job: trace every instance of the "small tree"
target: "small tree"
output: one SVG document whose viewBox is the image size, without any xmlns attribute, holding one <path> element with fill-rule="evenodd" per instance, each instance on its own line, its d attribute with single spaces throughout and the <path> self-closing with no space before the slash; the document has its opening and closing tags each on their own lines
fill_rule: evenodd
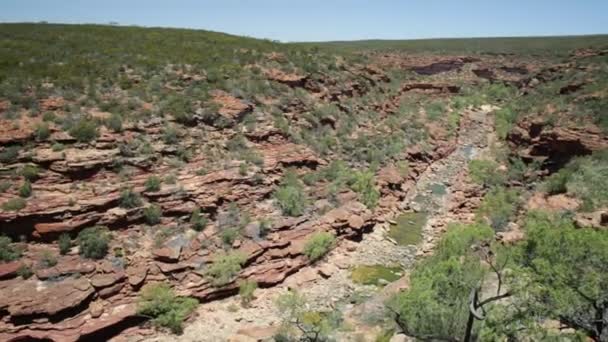
<svg viewBox="0 0 608 342">
<path fill-rule="evenodd" d="M 481 225 L 461 226 L 450 228 L 438 245 L 436 254 L 424 260 L 416 266 L 410 277 L 410 289 L 396 295 L 387 302 L 387 307 L 392 314 L 396 324 L 405 334 L 424 341 L 470 341 L 476 339 L 480 328 L 474 325 L 475 320 L 483 320 L 492 303 L 511 294 L 503 290 L 503 270 L 506 264 L 504 257 L 497 257 L 488 244 L 494 233 L 490 227 Z M 498 280 L 496 294 L 480 299 L 483 283 L 490 270 L 494 271 Z"/>
<path fill-rule="evenodd" d="M 552 218 L 545 214 L 533 214 L 528 217 L 526 224 L 527 237 L 521 248 L 523 269 L 520 276 L 531 281 L 526 288 L 531 295 L 530 299 L 536 312 L 540 312 L 550 319 L 557 320 L 565 326 L 582 332 L 594 341 L 608 341 L 608 234 L 604 231 L 575 228 L 571 220 L 563 218 Z"/>
<path fill-rule="evenodd" d="M 314 342 L 329 341 L 329 334 L 337 329 L 341 321 L 340 317 L 334 317 L 334 315 L 322 312 L 311 311 L 307 310 L 307 301 L 304 296 L 295 291 L 290 291 L 282 295 L 276 300 L 276 305 L 283 319 L 281 336 L 283 340 L 292 341 Z"/>
</svg>

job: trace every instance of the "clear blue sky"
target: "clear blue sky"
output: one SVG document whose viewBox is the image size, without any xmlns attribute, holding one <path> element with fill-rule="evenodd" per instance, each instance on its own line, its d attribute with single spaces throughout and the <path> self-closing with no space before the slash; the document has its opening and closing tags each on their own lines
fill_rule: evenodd
<svg viewBox="0 0 608 342">
<path fill-rule="evenodd" d="M 42 21 L 68 23 L 107 23 L 113 21 L 122 24 L 206 29 L 256 37 L 290 41 L 348 40 L 377 38 L 386 39 L 401 39 L 447 37 L 509 36 L 536 35 L 567 35 L 608 33 L 608 0 L 369 0 L 257 0 L 97 0 L 0 0 L 0 22 Z"/>
</svg>

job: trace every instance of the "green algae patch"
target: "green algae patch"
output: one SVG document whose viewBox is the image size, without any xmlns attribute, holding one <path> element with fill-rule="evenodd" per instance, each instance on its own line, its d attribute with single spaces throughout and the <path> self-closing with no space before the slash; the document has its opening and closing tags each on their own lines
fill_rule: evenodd
<svg viewBox="0 0 608 342">
<path fill-rule="evenodd" d="M 396 224 L 391 224 L 388 235 L 400 245 L 416 245 L 422 241 L 422 229 L 427 220 L 427 213 L 417 212 L 419 213 L 405 213 L 399 216 L 396 220 Z"/>
<path fill-rule="evenodd" d="M 382 285 L 381 278 L 388 283 L 398 280 L 402 275 L 402 269 L 399 267 L 389 267 L 381 265 L 360 265 L 355 267 L 352 271 L 351 275 L 352 281 L 359 284 L 368 285 Z"/>
</svg>

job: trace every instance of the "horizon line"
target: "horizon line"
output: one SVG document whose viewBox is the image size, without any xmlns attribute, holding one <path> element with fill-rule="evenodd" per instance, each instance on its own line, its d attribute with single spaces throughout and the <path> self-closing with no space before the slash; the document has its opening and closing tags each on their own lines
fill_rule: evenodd
<svg viewBox="0 0 608 342">
<path fill-rule="evenodd" d="M 604 33 L 564 34 L 515 35 L 493 36 L 441 36 L 410 38 L 366 38 L 346 40 L 323 40 L 301 41 L 285 41 L 264 37 L 259 37 L 241 34 L 238 34 L 202 28 L 170 26 L 152 26 L 122 23 L 110 21 L 104 23 L 92 22 L 52 22 L 44 20 L 36 21 L 12 21 L 0 21 L 0 25 L 5 24 L 27 24 L 50 25 L 69 25 L 73 26 L 84 25 L 90 25 L 112 27 L 134 27 L 148 29 L 168 29 L 202 31 L 225 34 L 240 37 L 271 41 L 276 42 L 289 44 L 290 43 L 301 43 L 305 44 L 322 43 L 343 43 L 364 42 L 381 41 L 388 42 L 411 41 L 438 40 L 450 40 L 483 39 L 503 39 L 548 38 L 568 38 L 587 37 L 608 36 L 608 32 Z"/>
</svg>

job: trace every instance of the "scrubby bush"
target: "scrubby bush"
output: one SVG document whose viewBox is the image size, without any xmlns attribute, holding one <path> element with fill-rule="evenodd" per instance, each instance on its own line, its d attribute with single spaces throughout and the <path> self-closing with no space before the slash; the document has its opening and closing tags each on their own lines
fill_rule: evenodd
<svg viewBox="0 0 608 342">
<path fill-rule="evenodd" d="M 244 255 L 238 252 L 232 252 L 227 254 L 221 254 L 216 256 L 212 264 L 209 268 L 206 273 L 210 280 L 212 285 L 217 287 L 225 285 L 231 282 L 236 275 L 241 271 L 242 267 L 246 260 Z"/>
<path fill-rule="evenodd" d="M 190 101 L 184 96 L 177 96 L 170 99 L 166 105 L 164 111 L 172 115 L 177 122 L 186 125 L 192 124 L 195 120 L 194 119 L 194 113 Z"/>
<path fill-rule="evenodd" d="M 207 217 L 201 214 L 200 209 L 196 207 L 192 213 L 190 218 L 190 222 L 192 227 L 195 231 L 201 231 L 206 227 L 207 223 Z"/>
<path fill-rule="evenodd" d="M 34 273 L 31 268 L 27 265 L 23 264 L 17 271 L 17 275 L 23 278 L 24 279 L 29 279 Z"/>
<path fill-rule="evenodd" d="M 243 306 L 247 307 L 250 303 L 255 297 L 254 293 L 258 286 L 256 282 L 251 280 L 247 280 L 242 282 L 241 282 L 239 286 L 239 295 L 241 299 Z"/>
<path fill-rule="evenodd" d="M 307 241 L 304 247 L 304 254 L 313 262 L 318 260 L 328 253 L 333 246 L 335 242 L 335 237 L 333 234 L 326 232 L 319 232 L 312 235 Z"/>
<path fill-rule="evenodd" d="M 374 173 L 370 170 L 367 171 L 355 172 L 350 180 L 352 190 L 359 194 L 362 203 L 366 205 L 370 209 L 375 208 L 377 204 L 380 197 L 380 193 L 375 186 Z"/>
<path fill-rule="evenodd" d="M 159 205 L 151 205 L 147 207 L 143 209 L 144 220 L 145 220 L 147 224 L 151 225 L 155 225 L 161 222 L 162 211 Z"/>
<path fill-rule="evenodd" d="M 121 192 L 120 196 L 119 203 L 121 207 L 129 209 L 131 208 L 135 208 L 142 205 L 142 201 L 139 195 L 136 193 L 131 189 L 125 189 Z"/>
<path fill-rule="evenodd" d="M 26 180 L 30 181 L 34 181 L 38 179 L 39 175 L 39 169 L 36 165 L 27 164 L 21 169 L 20 173 Z"/>
<path fill-rule="evenodd" d="M 76 122 L 69 130 L 69 134 L 74 137 L 77 141 L 82 142 L 89 142 L 97 138 L 98 134 L 97 127 L 97 123 L 90 118 L 82 118 Z"/>
<path fill-rule="evenodd" d="M 604 206 L 608 204 L 608 152 L 600 152 L 590 156 L 580 157 L 573 160 L 557 172 L 547 178 L 544 184 L 545 189 L 549 194 L 567 193 L 581 199 L 583 203 L 583 209 L 590 210 Z"/>
<path fill-rule="evenodd" d="M 18 259 L 21 255 L 21 251 L 13 246 L 10 238 L 5 236 L 0 236 L 0 261 L 5 262 L 9 262 Z"/>
<path fill-rule="evenodd" d="M 62 255 L 64 255 L 68 253 L 72 246 L 72 243 L 70 235 L 66 233 L 64 233 L 59 236 L 58 243 L 61 256 Z"/>
<path fill-rule="evenodd" d="M 114 132 L 121 132 L 123 128 L 123 120 L 121 115 L 119 114 L 114 113 L 105 121 L 105 125 Z"/>
<path fill-rule="evenodd" d="M 173 126 L 169 125 L 166 125 L 163 131 L 163 135 L 162 137 L 165 144 L 172 145 L 178 143 L 179 139 L 179 130 Z"/>
<path fill-rule="evenodd" d="M 4 181 L 0 182 L 0 193 L 3 193 L 10 189 L 12 186 L 12 184 L 8 181 Z"/>
<path fill-rule="evenodd" d="M 513 125 L 517 119 L 517 113 L 514 109 L 509 107 L 504 108 L 500 109 L 495 112 L 495 129 L 497 134 L 499 138 L 504 139 L 506 138 Z"/>
<path fill-rule="evenodd" d="M 32 193 L 32 188 L 31 184 L 29 180 L 25 180 L 21 187 L 19 189 L 19 196 L 26 198 L 30 197 Z"/>
<path fill-rule="evenodd" d="M 97 226 L 86 228 L 79 233 L 77 238 L 79 247 L 79 251 L 82 256 L 92 259 L 102 259 L 107 253 L 110 239 L 110 235 L 106 228 Z"/>
<path fill-rule="evenodd" d="M 36 139 L 36 140 L 41 141 L 45 140 L 50 136 L 50 132 L 49 125 L 45 122 L 41 123 L 40 123 L 35 126 L 34 135 Z"/>
<path fill-rule="evenodd" d="M 582 200 L 584 210 L 593 210 L 608 205 L 608 152 L 603 154 L 603 156 L 599 155 L 589 158 L 580 159 L 578 169 L 569 178 L 566 184 L 567 192 Z"/>
<path fill-rule="evenodd" d="M 303 214 L 307 201 L 303 186 L 294 171 L 288 171 L 274 195 L 280 207 L 285 215 L 292 216 L 299 216 Z"/>
<path fill-rule="evenodd" d="M 11 147 L 7 147 L 1 152 L 0 153 L 0 162 L 8 164 L 16 162 L 17 159 L 21 148 L 20 146 L 9 146 Z"/>
<path fill-rule="evenodd" d="M 221 238 L 223 243 L 227 245 L 232 245 L 239 235 L 239 230 L 235 228 L 227 228 L 223 229 L 220 235 Z"/>
<path fill-rule="evenodd" d="M 155 192 L 160 190 L 161 188 L 161 180 L 158 176 L 152 175 L 147 178 L 144 185 L 145 186 L 145 190 L 149 192 Z"/>
<path fill-rule="evenodd" d="M 57 259 L 55 255 L 49 250 L 46 250 L 42 252 L 40 262 L 40 267 L 43 268 L 49 268 L 55 266 L 57 263 Z"/>
<path fill-rule="evenodd" d="M 177 297 L 169 285 L 162 283 L 157 284 L 148 284 L 143 288 L 137 304 L 137 314 L 151 318 L 152 323 L 156 326 L 170 329 L 173 333 L 177 334 L 182 333 L 183 329 L 182 325 L 184 320 L 193 312 L 198 304 L 196 299 L 185 297 Z"/>
<path fill-rule="evenodd" d="M 514 190 L 499 187 L 493 189 L 485 195 L 478 210 L 478 215 L 488 220 L 490 224 L 495 230 L 500 231 L 504 229 L 513 215 L 514 215 L 517 209 L 519 201 L 519 193 Z"/>
<path fill-rule="evenodd" d="M 2 209 L 6 211 L 18 211 L 26 207 L 26 202 L 24 199 L 20 198 L 12 198 L 2 204 Z"/>
<path fill-rule="evenodd" d="M 499 170 L 499 166 L 496 162 L 489 160 L 472 160 L 469 164 L 469 175 L 473 181 L 486 187 L 490 187 L 502 185 L 506 182 L 506 174 Z"/>
</svg>

